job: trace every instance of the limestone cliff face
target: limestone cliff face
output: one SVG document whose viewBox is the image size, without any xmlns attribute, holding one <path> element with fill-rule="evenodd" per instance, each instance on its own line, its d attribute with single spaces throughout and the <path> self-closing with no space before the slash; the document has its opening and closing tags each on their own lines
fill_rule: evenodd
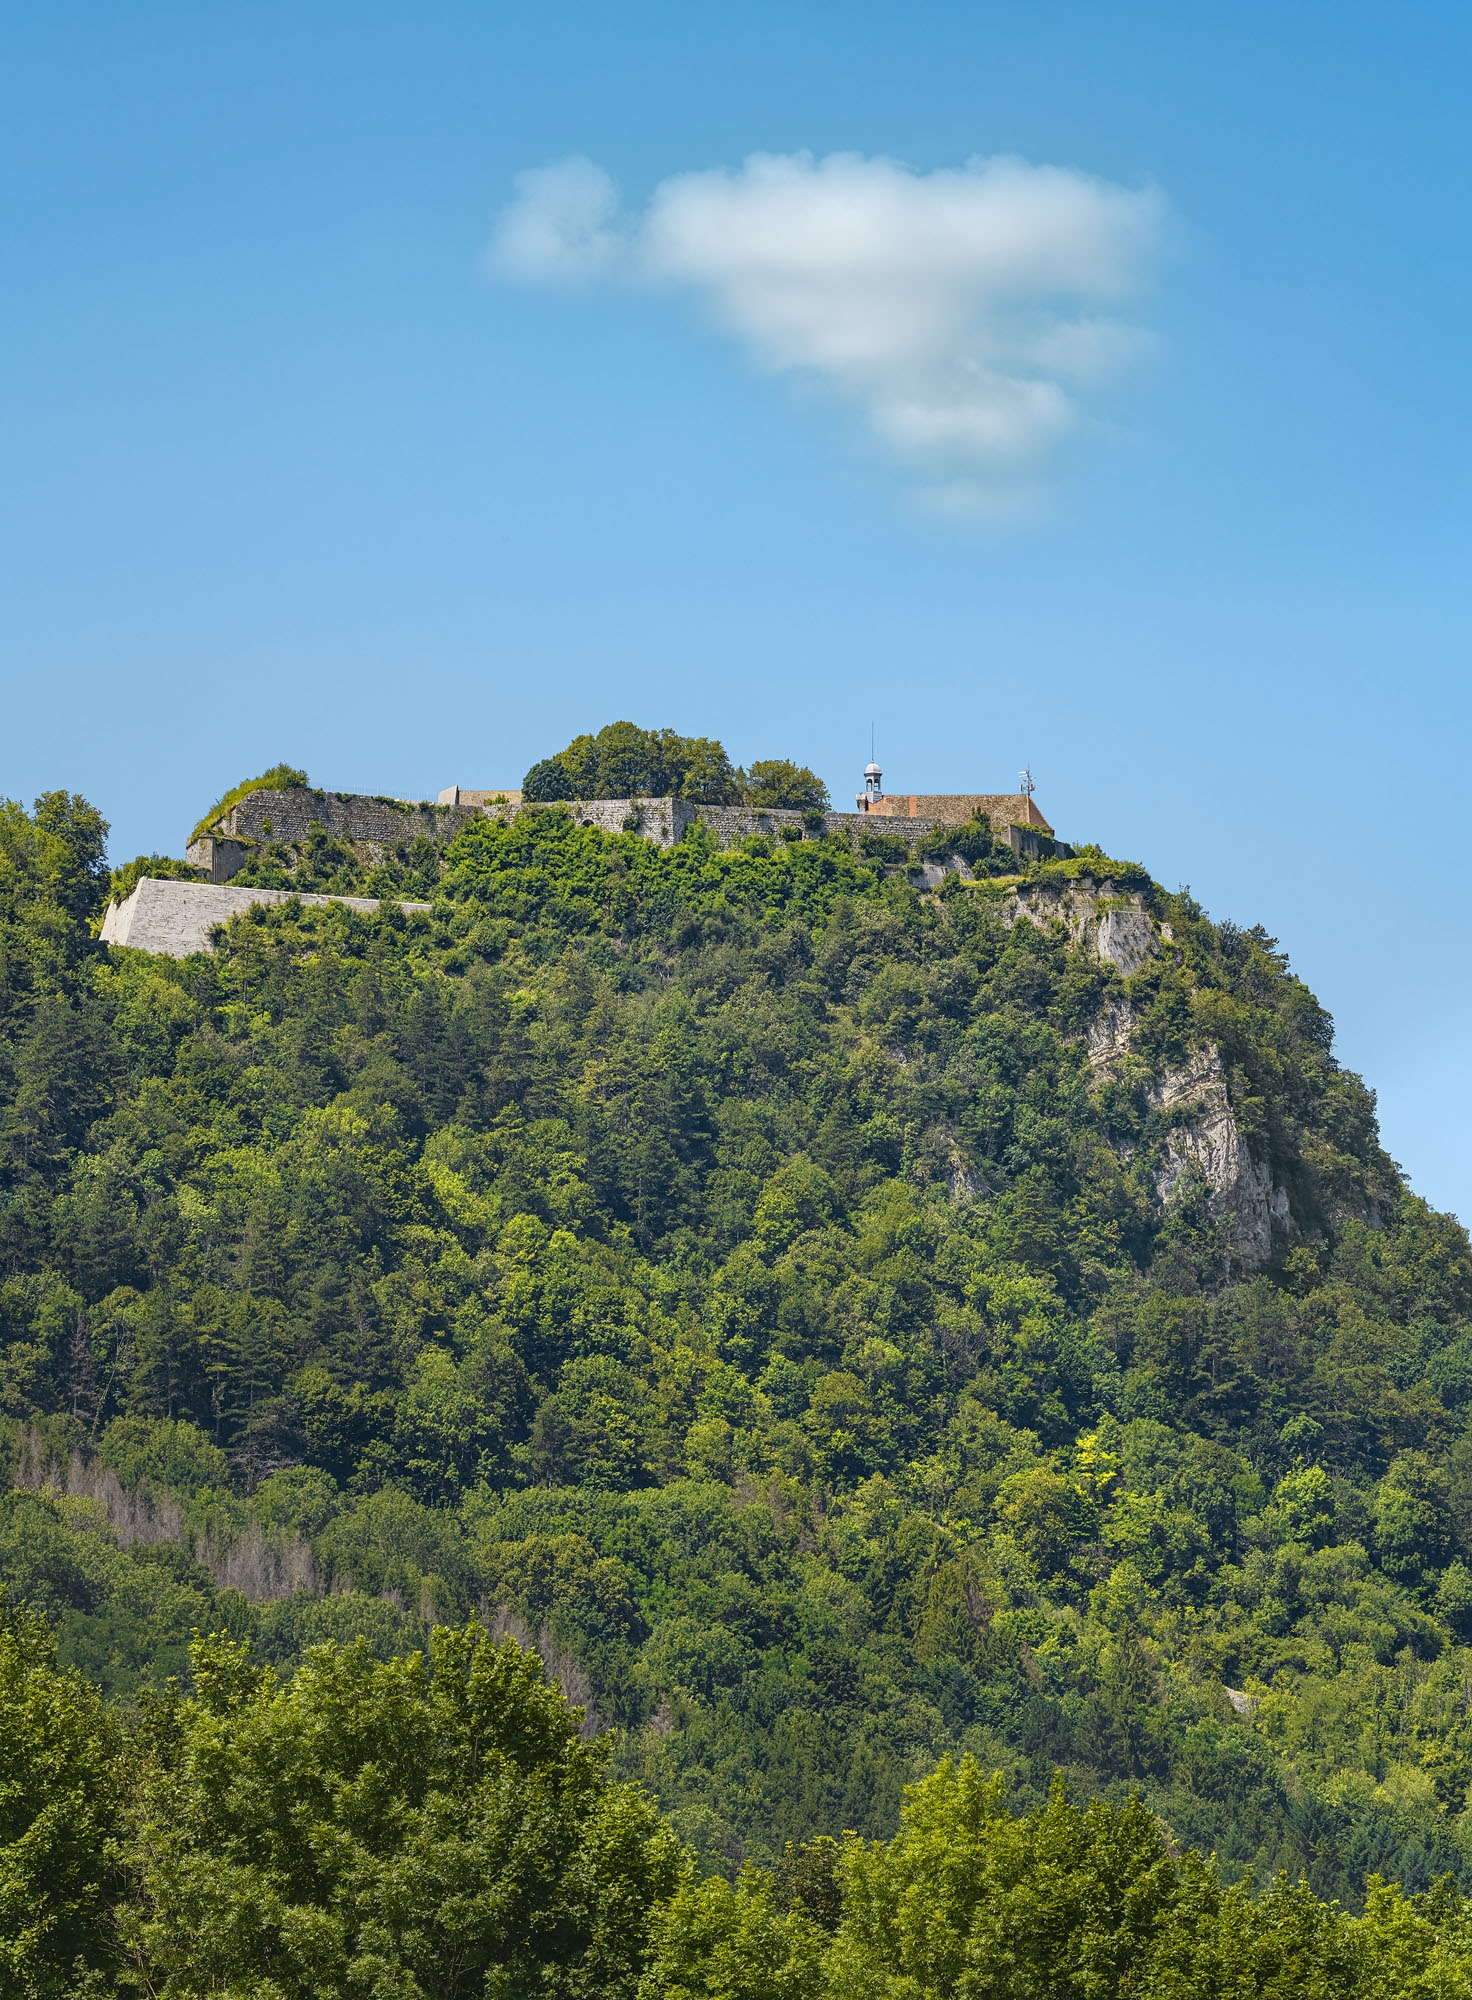
<svg viewBox="0 0 1472 2000">
<path fill-rule="evenodd" d="M 1010 893 L 1003 908 L 1003 920 L 1010 924 L 1024 917 L 1042 926 L 1058 920 L 1066 926 L 1071 939 L 1116 966 L 1122 977 L 1130 978 L 1159 947 L 1159 932 L 1139 891 L 1119 892 L 1112 882 L 1096 883 L 1085 876 L 1072 883 L 1022 883 Z"/>
<path fill-rule="evenodd" d="M 1094 1068 L 1102 1069 L 1123 1059 L 1129 1052 L 1135 1014 L 1127 997 L 1119 996 L 1107 1002 L 1088 1028 L 1086 1038 L 1089 1061 Z"/>
<path fill-rule="evenodd" d="M 1084 917 L 1082 927 L 1086 935 L 1091 921 L 1093 926 L 1092 947 L 1100 957 L 1115 965 L 1123 977 L 1129 978 L 1158 949 L 1155 929 L 1148 914 L 1143 907 L 1125 907 L 1111 906 L 1091 919 Z"/>
<path fill-rule="evenodd" d="M 1249 1266 L 1260 1269 L 1273 1255 L 1275 1226 L 1281 1235 L 1291 1231 L 1292 1219 L 1286 1191 L 1275 1185 L 1269 1168 L 1255 1161 L 1243 1139 L 1228 1096 L 1223 1064 L 1216 1044 L 1206 1043 L 1180 1068 L 1167 1069 L 1152 1085 L 1148 1096 L 1153 1109 L 1166 1114 L 1184 1113 L 1181 1122 L 1172 1123 L 1165 1137 L 1163 1155 L 1155 1169 L 1156 1188 L 1163 1203 L 1168 1204 L 1185 1176 L 1196 1176 L 1206 1184 L 1212 1214 L 1227 1222 L 1231 1245 Z"/>
<path fill-rule="evenodd" d="M 1206 1186 L 1211 1213 L 1226 1224 L 1231 1247 L 1250 1269 L 1264 1266 L 1293 1225 L 1287 1193 L 1274 1183 L 1270 1168 L 1255 1160 L 1243 1137 L 1230 1102 L 1224 1065 L 1218 1047 L 1208 1041 L 1195 1050 L 1184 1064 L 1161 1071 L 1145 1086 L 1148 1107 L 1168 1121 L 1152 1170 L 1161 1205 L 1167 1205 L 1196 1179 Z M 1140 895 L 1117 896 L 1083 883 L 1062 890 L 1043 903 L 1035 891 L 1014 913 L 1045 921 L 1054 917 L 1068 925 L 1072 937 L 1131 977 L 1169 936 L 1155 926 Z M 1086 1032 L 1087 1058 L 1097 1076 L 1114 1069 L 1131 1056 L 1135 1015 L 1128 995 L 1117 992 L 1107 1001 Z"/>
</svg>

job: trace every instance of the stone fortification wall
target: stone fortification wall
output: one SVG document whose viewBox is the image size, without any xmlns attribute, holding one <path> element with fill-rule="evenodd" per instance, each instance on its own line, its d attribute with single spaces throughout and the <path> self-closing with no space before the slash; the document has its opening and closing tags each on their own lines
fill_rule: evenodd
<svg viewBox="0 0 1472 2000">
<path fill-rule="evenodd" d="M 580 825 L 596 827 L 606 833 L 633 832 L 662 846 L 671 846 L 681 839 L 696 815 L 695 809 L 680 800 L 663 797 L 633 800 L 621 799 L 572 800 L 541 809 L 567 811 Z M 488 817 L 514 819 L 519 811 L 539 809 L 534 805 L 520 808 L 488 806 L 485 811 Z"/>
<path fill-rule="evenodd" d="M 331 837 L 351 843 L 370 864 L 406 841 L 425 836 L 441 847 L 466 826 L 483 818 L 511 819 L 522 811 L 550 809 L 526 805 L 516 795 L 458 793 L 459 804 L 411 802 L 301 788 L 250 793 L 221 817 L 212 833 L 190 844 L 186 855 L 214 885 L 229 882 L 257 847 L 272 843 L 301 847 L 317 825 Z M 752 835 L 811 838 L 841 833 L 857 851 L 865 835 L 899 836 L 912 846 L 928 833 L 944 830 L 971 817 L 971 812 L 827 812 L 810 825 L 808 814 L 792 809 L 702 805 L 670 797 L 568 801 L 561 806 L 579 822 L 612 833 L 630 831 L 664 846 L 675 845 L 696 822 L 704 824 L 720 845 L 728 846 Z M 1036 811 L 1030 826 L 994 815 L 993 828 L 1021 854 L 1040 854 L 1033 826 L 1046 838 L 1047 824 Z"/>
<path fill-rule="evenodd" d="M 306 841 L 314 822 L 332 837 L 352 842 L 369 842 L 387 849 L 422 835 L 440 843 L 482 815 L 479 805 L 466 803 L 458 806 L 298 788 L 249 793 L 217 822 L 221 836 L 258 842 L 275 840 L 296 844 Z"/>
<path fill-rule="evenodd" d="M 818 824 L 810 825 L 804 812 L 794 809 L 704 805 L 668 797 L 639 800 L 568 801 L 565 808 L 582 824 L 597 826 L 608 832 L 633 831 L 662 845 L 675 845 L 696 822 L 704 825 L 721 846 L 729 846 L 754 835 L 816 839 L 836 833 L 846 835 L 855 846 L 864 834 L 897 835 L 912 845 L 926 834 L 950 824 L 939 818 L 907 818 L 903 825 L 877 824 L 866 813 L 823 813 Z"/>
<path fill-rule="evenodd" d="M 795 809 L 694 805 L 672 802 L 686 825 L 700 820 L 721 845 L 731 845 L 752 835 L 783 836 L 786 829 L 802 837 L 815 839 L 839 833 L 856 845 L 863 834 L 899 835 L 912 845 L 943 822 L 931 819 L 909 823 L 902 828 L 876 827 L 864 813 L 822 813 L 820 824 L 809 826 L 804 812 Z"/>
<path fill-rule="evenodd" d="M 919 798 L 920 807 L 966 807 L 964 811 L 825 812 L 820 825 L 810 826 L 805 812 L 796 809 L 703 805 L 669 797 L 632 800 L 565 801 L 564 808 L 582 824 L 597 826 L 606 832 L 633 831 L 667 846 L 679 841 L 691 825 L 702 822 L 721 845 L 731 845 L 754 834 L 782 836 L 785 829 L 805 839 L 843 833 L 856 847 L 863 835 L 898 836 L 913 845 L 928 833 L 947 830 L 972 818 L 974 809 L 998 808 L 991 820 L 997 838 L 1008 840 L 1019 854 L 1028 851 L 1027 837 L 1032 828 L 1047 838 L 1053 830 L 1034 806 L 1030 820 L 1019 809 L 1032 803 L 1020 794 L 1017 800 L 978 795 L 975 799 Z M 514 816 L 515 806 L 486 805 L 486 816 Z M 895 805 L 915 805 L 916 800 L 886 802 Z"/>
<path fill-rule="evenodd" d="M 189 858 L 210 866 L 210 845 L 242 849 L 273 842 L 304 844 L 316 824 L 334 838 L 386 851 L 421 835 L 443 845 L 467 825 L 484 818 L 513 818 L 522 810 L 538 810 L 515 795 L 459 793 L 459 805 L 413 802 L 300 788 L 249 793 L 216 822 L 215 832 L 192 845 Z M 629 830 L 668 846 L 680 840 L 691 825 L 702 821 L 723 845 L 756 834 L 780 835 L 784 827 L 814 839 L 822 832 L 899 834 L 910 842 L 950 822 L 941 816 L 907 816 L 903 825 L 877 824 L 864 813 L 825 813 L 820 828 L 809 828 L 801 810 L 703 805 L 669 797 L 575 800 L 561 804 L 579 823 L 613 833 Z"/>
<path fill-rule="evenodd" d="M 785 829 L 802 838 L 820 838 L 824 833 L 847 832 L 856 840 L 860 833 L 901 831 L 907 840 L 916 840 L 936 822 L 916 822 L 899 829 L 874 827 L 862 814 L 823 814 L 820 826 L 809 827 L 802 811 L 791 809 L 705 805 L 668 796 L 651 798 L 572 800 L 543 806 L 485 805 L 485 817 L 514 818 L 520 810 L 564 810 L 582 825 L 596 827 L 607 833 L 632 832 L 666 847 L 678 843 L 695 823 L 703 824 L 723 847 L 753 835 L 782 836 Z"/>
<path fill-rule="evenodd" d="M 825 815 L 822 829 L 808 829 L 801 811 L 704 805 L 668 796 L 647 798 L 570 800 L 523 806 L 515 800 L 500 804 L 488 801 L 482 809 L 487 818 L 514 819 L 519 811 L 563 810 L 579 823 L 609 833 L 632 832 L 666 847 L 678 843 L 692 825 L 703 822 L 721 845 L 728 845 L 754 834 L 779 835 L 788 827 L 804 837 L 816 838 L 848 821 L 863 825 L 863 815 Z"/>
<path fill-rule="evenodd" d="M 372 864 L 403 843 L 424 837 L 442 846 L 466 825 L 482 817 L 481 805 L 469 802 L 455 805 L 399 800 L 370 795 L 348 795 L 308 787 L 250 792 L 215 822 L 214 831 L 189 844 L 185 855 L 215 884 L 228 882 L 244 865 L 256 847 L 274 842 L 300 847 L 315 827 L 360 849 L 360 858 Z"/>
<path fill-rule="evenodd" d="M 676 844 L 695 823 L 704 824 L 720 845 L 730 845 L 754 834 L 781 835 L 784 829 L 792 829 L 800 836 L 818 838 L 821 830 L 808 828 L 799 810 L 704 805 L 670 797 L 629 800 L 577 800 L 565 802 L 565 808 L 580 824 L 596 826 L 607 832 L 631 831 L 665 846 Z M 824 815 L 825 831 L 844 816 Z"/>
<path fill-rule="evenodd" d="M 212 931 L 254 904 L 295 901 L 316 906 L 339 902 L 364 913 L 380 908 L 379 899 L 309 894 L 278 890 L 234 888 L 215 884 L 198 884 L 171 879 L 142 878 L 124 901 L 108 907 L 100 934 L 104 943 L 179 957 L 212 950 Z M 400 906 L 407 911 L 428 912 L 430 904 L 405 902 Z"/>
</svg>

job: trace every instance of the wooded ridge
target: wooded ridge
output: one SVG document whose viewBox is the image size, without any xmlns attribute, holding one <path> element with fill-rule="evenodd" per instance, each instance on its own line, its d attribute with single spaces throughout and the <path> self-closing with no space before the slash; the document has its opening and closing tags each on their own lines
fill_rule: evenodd
<svg viewBox="0 0 1472 2000">
<path fill-rule="evenodd" d="M 1472 1991 L 1461 1894 L 1472 1889 L 1472 1260 L 1463 1228 L 1417 1198 L 1379 1145 L 1371 1093 L 1333 1058 L 1331 1020 L 1261 929 L 1238 929 L 1097 850 L 1019 867 L 974 829 L 975 880 L 923 884 L 842 838 L 652 841 L 580 825 L 560 807 L 474 824 L 375 883 L 325 849 L 292 875 L 298 888 L 424 900 L 426 912 L 275 903 L 231 920 L 216 951 L 178 960 L 100 946 L 106 827 L 84 799 L 57 792 L 0 813 L 0 1381 L 10 1488 L 0 1500 L 5 1748 L 0 1751 L 0 1924 L 13 1991 L 524 1993 L 936 1994 Z M 1146 926 L 1126 956 L 1102 951 L 1126 903 Z M 1068 922 L 1082 878 L 1123 888 Z"/>
</svg>

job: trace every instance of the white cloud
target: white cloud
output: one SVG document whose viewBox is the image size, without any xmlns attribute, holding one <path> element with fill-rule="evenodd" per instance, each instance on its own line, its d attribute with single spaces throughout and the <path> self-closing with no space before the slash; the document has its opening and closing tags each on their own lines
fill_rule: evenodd
<svg viewBox="0 0 1472 2000">
<path fill-rule="evenodd" d="M 627 245 L 613 226 L 619 207 L 619 192 L 612 178 L 592 161 L 575 157 L 538 169 L 525 171 L 516 176 L 517 197 L 500 218 L 493 247 L 493 260 L 506 275 L 529 282 L 582 280 L 607 274 L 617 265 Z"/>
<path fill-rule="evenodd" d="M 814 377 L 860 405 L 872 430 L 901 460 L 941 482 L 949 505 L 969 487 L 984 495 L 1032 481 L 1049 453 L 1085 420 L 1083 397 L 1149 348 L 1149 334 L 1118 314 L 1148 281 L 1160 247 L 1166 207 L 1154 189 L 1133 190 L 1074 171 L 999 156 L 921 175 L 888 158 L 752 155 L 740 169 L 687 173 L 662 181 L 642 214 L 624 215 L 613 180 L 591 161 L 572 160 L 518 176 L 517 197 L 499 219 L 491 260 L 504 275 L 537 283 L 611 277 L 692 288 L 763 366 Z"/>
</svg>

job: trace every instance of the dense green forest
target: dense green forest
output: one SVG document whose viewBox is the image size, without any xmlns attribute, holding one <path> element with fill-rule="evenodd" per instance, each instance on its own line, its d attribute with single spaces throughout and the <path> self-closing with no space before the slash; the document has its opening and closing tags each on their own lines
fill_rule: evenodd
<svg viewBox="0 0 1472 2000">
<path fill-rule="evenodd" d="M 1446 1879 L 1419 1897 L 1372 1879 L 1359 1916 L 1280 1876 L 1258 1897 L 1191 1851 L 1182 1857 L 1139 1797 L 1072 1806 L 1058 1784 L 1041 1810 L 1019 1814 L 969 1755 L 911 1786 L 891 1842 L 826 1837 L 788 1847 L 775 1867 L 704 1878 L 640 1786 L 611 1779 L 605 1746 L 590 1746 L 534 1655 L 473 1625 L 435 1629 L 428 1652 L 379 1661 L 365 1641 L 316 1647 L 285 1681 L 228 1637 L 195 1642 L 188 1688 L 146 1689 L 125 1722 L 76 1671 L 58 1672 L 46 1621 L 12 1611 L 0 1631 L 0 1835 L 24 1830 L 0 1849 L 0 1991 L 34 2000 L 90 2000 L 130 1993 L 156 2000 L 462 2000 L 466 1996 L 564 2000 L 1203 2000 L 1465 2000 L 1472 1991 L 1472 1907 Z"/>
<path fill-rule="evenodd" d="M 699 826 L 672 850 L 579 825 L 554 803 L 368 864 L 329 839 L 241 876 L 431 900 L 429 915 L 265 906 L 232 921 L 213 954 L 180 961 L 100 947 L 106 827 L 85 800 L 62 792 L 0 810 L 0 1370 L 8 1490 L 0 1500 L 6 1705 L 31 1720 L 0 1753 L 0 1931 L 22 1923 L 55 1842 L 57 1965 L 127 1948 L 140 1991 L 575 1992 L 812 1993 L 923 1994 L 1346 1992 L 1470 1993 L 1458 1891 L 1472 1890 L 1472 1261 L 1461 1226 L 1420 1202 L 1379 1146 L 1371 1094 L 1333 1059 L 1331 1021 L 1276 947 L 1095 851 L 1023 869 L 1028 881 L 1131 885 L 1160 925 L 1160 948 L 1127 980 L 1056 926 L 1019 920 L 984 826 L 966 830 L 975 874 L 923 892 L 887 848 L 824 835 L 719 849 Z M 1271 1255 L 1255 1260 L 1202 1179 L 1161 1173 L 1184 1117 L 1157 1086 L 1214 1049 L 1238 1133 L 1281 1196 Z M 474 1871 L 540 1811 L 558 1856 L 535 1869 L 536 1920 L 471 1910 Z M 300 1757 L 322 1759 L 320 1827 L 231 1829 Z M 408 1935 L 417 1895 L 475 1931 L 453 1980 Z M 483 1776 L 451 1747 L 467 1732 L 502 1761 L 460 1856 L 435 1849 Z M 212 1923 L 251 1974 L 209 1988 L 185 1960 Z M 394 1774 L 370 1747 L 423 1729 L 442 1764 Z M 583 1721 L 483 1637 L 536 1645 Z M 313 1939 L 367 1972 L 303 1987 Z M 519 1924 L 565 1981 L 506 1967 Z M 374 1783 L 394 1832 L 355 1860 Z M 1272 1953 L 1319 1968 L 1320 1985 L 1272 1984 Z M 1105 1061 L 1089 1030 L 1127 1020 Z M 32 1822 L 41 1768 L 57 1811 Z"/>
</svg>

